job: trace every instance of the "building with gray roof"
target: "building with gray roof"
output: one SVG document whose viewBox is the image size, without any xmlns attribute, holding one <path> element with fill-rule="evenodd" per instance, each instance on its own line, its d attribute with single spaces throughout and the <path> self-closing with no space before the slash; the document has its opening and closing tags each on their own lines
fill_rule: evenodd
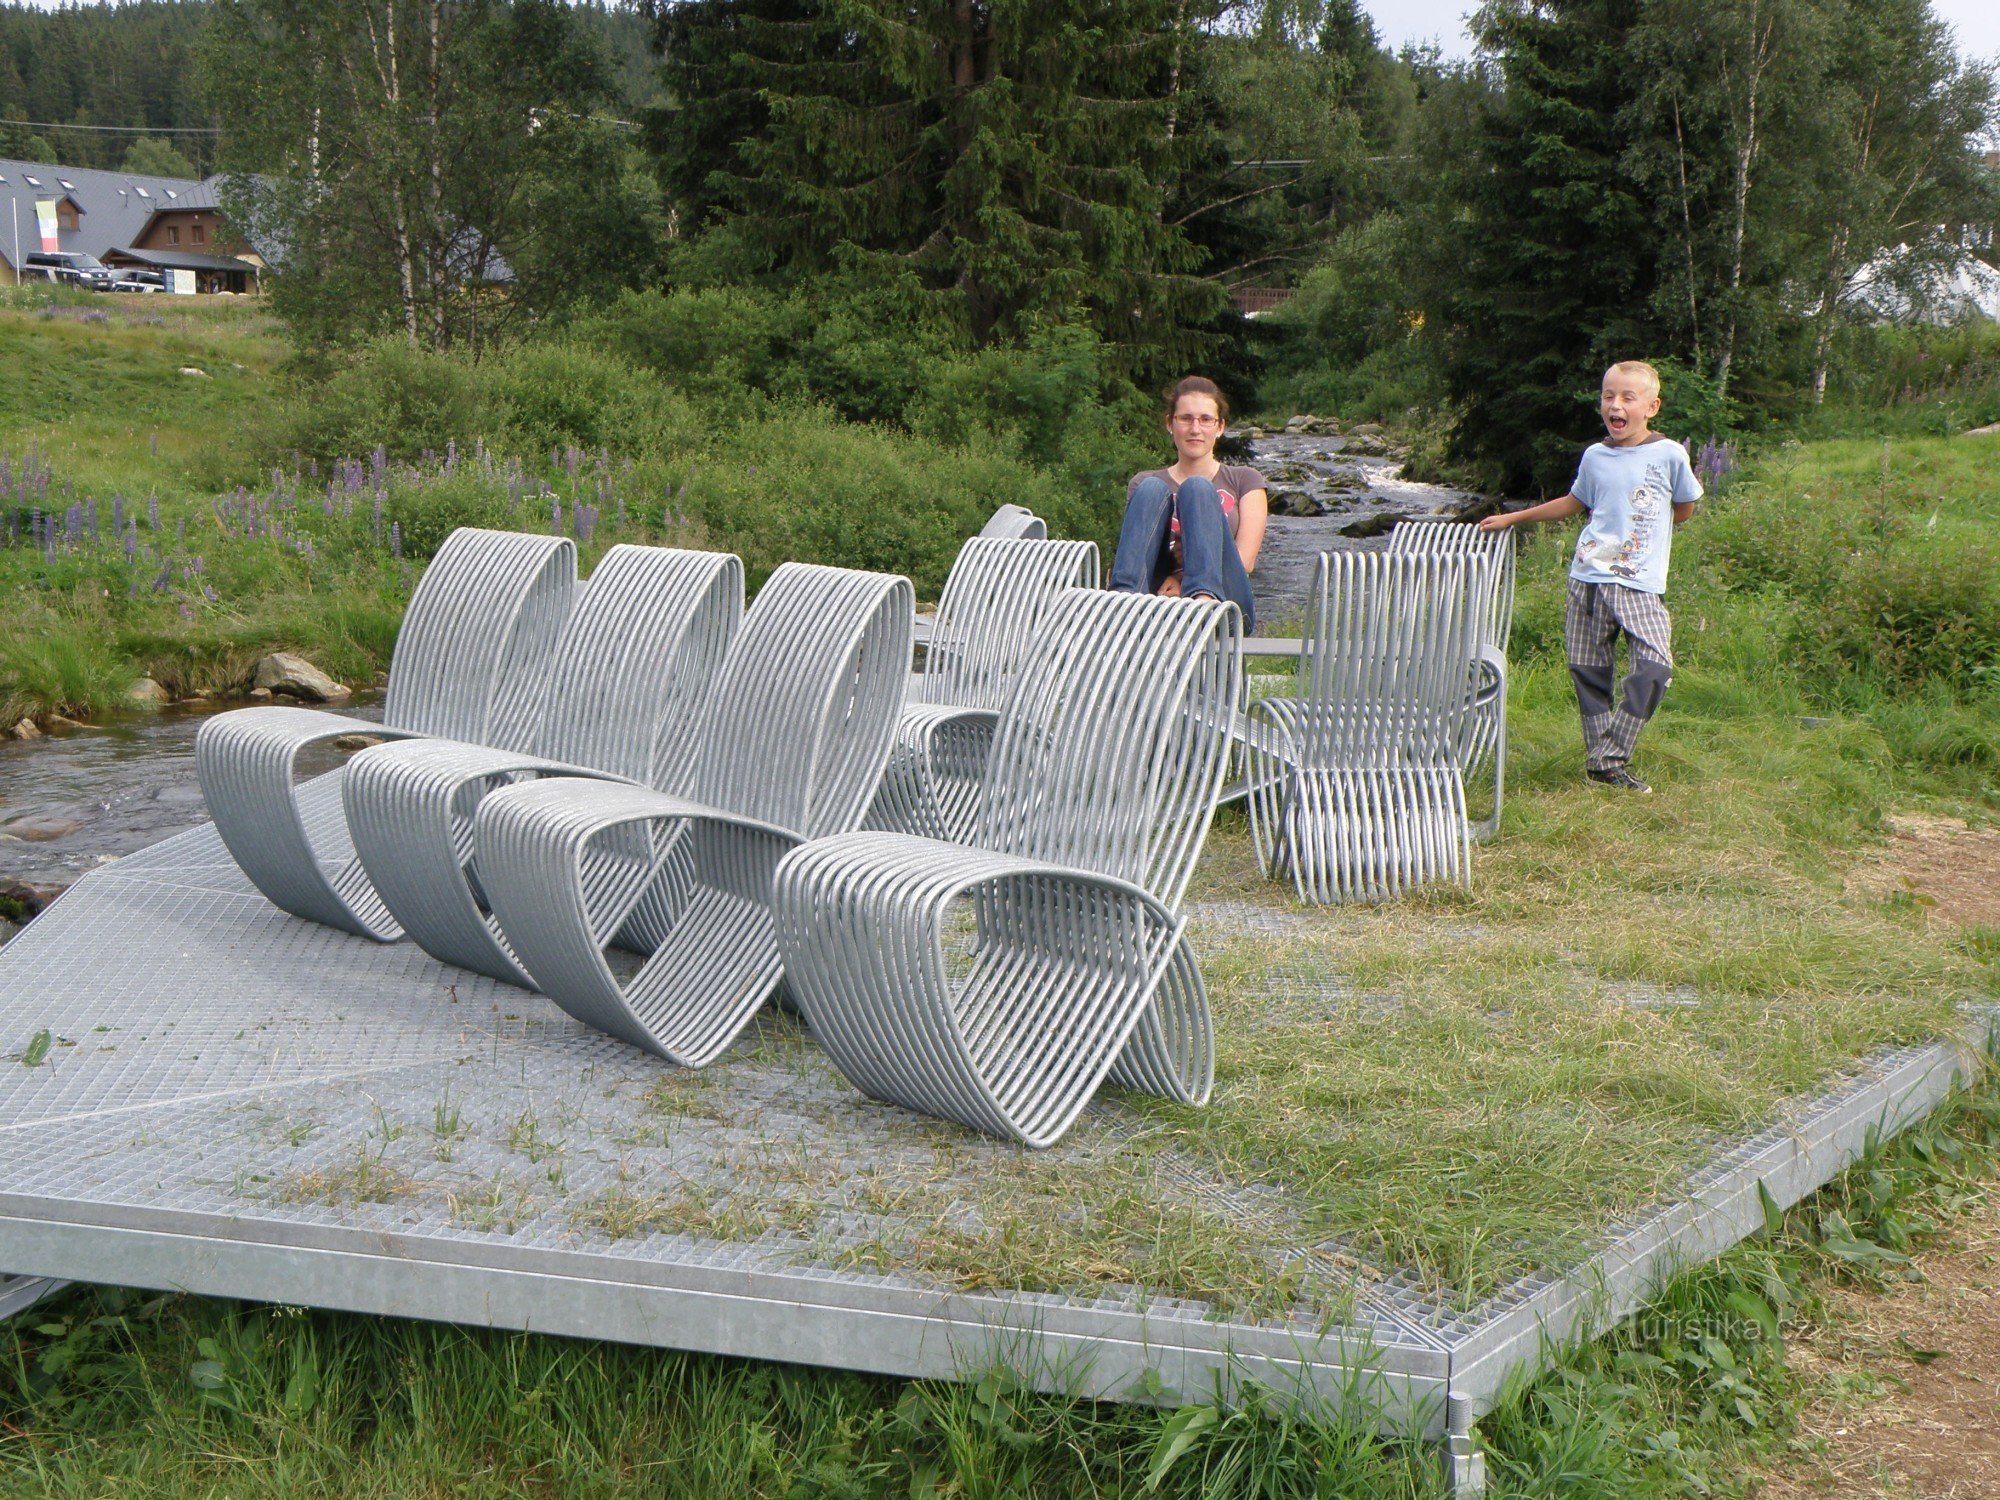
<svg viewBox="0 0 2000 1500">
<path fill-rule="evenodd" d="M 213 262 L 212 269 L 254 276 L 263 261 L 229 227 L 218 202 L 219 178 L 179 179 L 0 158 L 0 282 L 19 282 L 19 267 L 26 256 L 43 249 L 36 206 L 40 200 L 57 204 L 57 250 L 90 254 L 103 261 L 116 252 L 140 251 L 132 260 L 148 264 Z"/>
</svg>

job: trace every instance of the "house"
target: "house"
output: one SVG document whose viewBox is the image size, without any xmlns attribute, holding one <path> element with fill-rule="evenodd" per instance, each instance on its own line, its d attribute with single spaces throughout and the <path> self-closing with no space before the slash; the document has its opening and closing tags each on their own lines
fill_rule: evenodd
<svg viewBox="0 0 2000 1500">
<path fill-rule="evenodd" d="M 36 204 L 54 201 L 57 249 L 91 254 L 108 265 L 194 271 L 198 290 L 255 291 L 265 262 L 231 227 L 217 200 L 218 177 L 195 181 L 0 159 L 0 284 L 17 283 L 23 258 L 43 248 Z"/>
</svg>

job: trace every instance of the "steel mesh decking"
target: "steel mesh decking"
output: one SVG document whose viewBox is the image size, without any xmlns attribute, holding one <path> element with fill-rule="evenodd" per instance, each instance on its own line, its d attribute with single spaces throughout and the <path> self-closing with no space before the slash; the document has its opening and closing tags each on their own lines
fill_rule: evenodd
<svg viewBox="0 0 2000 1500">
<path fill-rule="evenodd" d="M 1542 1331 L 1596 1327 L 1628 1310 L 1665 1269 L 1733 1242 L 1760 1179 L 1786 1204 L 1830 1177 L 1878 1118 L 1901 1124 L 1939 1099 L 1963 1052 L 1947 1043 L 1886 1055 L 1761 1134 L 1731 1145 L 1689 1183 L 1689 1197 L 1613 1228 L 1600 1254 L 1568 1277 L 1531 1277 L 1472 1308 L 1448 1307 L 1406 1278 L 1303 1235 L 1289 1253 L 1305 1273 L 1301 1299 L 1284 1314 L 1259 1319 L 1122 1285 L 1083 1294 L 960 1291 L 915 1269 L 878 1269 L 880 1248 L 916 1231 L 894 1212 L 898 1184 L 924 1182 L 969 1214 L 1019 1149 L 863 1099 L 790 1019 L 770 1017 L 708 1073 L 674 1071 L 573 1021 L 540 997 L 433 961 L 410 944 L 380 945 L 288 917 L 245 889 L 210 832 L 195 830 L 87 878 L 0 951 L 0 1049 L 15 1056 L 43 1029 L 52 1039 L 41 1065 L 0 1067 L 0 1268 L 16 1271 L 619 1339 L 903 1374 L 949 1375 L 1004 1359 L 1043 1384 L 1090 1395 L 1129 1395 L 1149 1371 L 1170 1391 L 1202 1397 L 1246 1377 L 1380 1410 L 1393 1424 L 1440 1432 L 1447 1388 L 1463 1382 L 1482 1411 L 1507 1370 L 1540 1357 Z M 1305 1219 L 1288 1195 L 1155 1150 L 1152 1178 L 1163 1192 L 1270 1235 Z M 1107 1098 L 1048 1157 L 1086 1169 L 1143 1143 L 1147 1120 Z M 310 789 L 308 806 L 338 807 L 337 776 Z"/>
</svg>

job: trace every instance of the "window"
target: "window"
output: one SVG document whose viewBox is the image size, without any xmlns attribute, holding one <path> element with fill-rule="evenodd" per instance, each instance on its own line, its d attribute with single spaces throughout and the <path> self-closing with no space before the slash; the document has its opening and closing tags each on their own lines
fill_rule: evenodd
<svg viewBox="0 0 2000 1500">
<path fill-rule="evenodd" d="M 150 200 L 152 195 L 145 187 L 135 185 L 134 190 L 139 198 Z"/>
<path fill-rule="evenodd" d="M 24 179 L 26 183 L 33 187 L 40 188 L 42 185 L 39 179 L 34 176 L 24 174 Z"/>
<path fill-rule="evenodd" d="M 191 226 L 191 233 L 192 243 L 201 244 L 206 241 L 206 230 L 204 224 L 198 221 Z"/>
<path fill-rule="evenodd" d="M 61 200 L 57 206 L 57 217 L 59 228 L 73 230 L 79 228 L 78 213 L 75 205 L 67 200 Z"/>
<path fill-rule="evenodd" d="M 166 229 L 167 241 L 170 245 L 179 245 L 179 226 L 168 225 Z"/>
<path fill-rule="evenodd" d="M 168 198 L 177 200 L 178 194 L 176 190 L 170 188 L 164 190 Z"/>
<path fill-rule="evenodd" d="M 75 191 L 75 184 L 67 179 L 58 179 L 59 185 L 66 191 Z"/>
</svg>

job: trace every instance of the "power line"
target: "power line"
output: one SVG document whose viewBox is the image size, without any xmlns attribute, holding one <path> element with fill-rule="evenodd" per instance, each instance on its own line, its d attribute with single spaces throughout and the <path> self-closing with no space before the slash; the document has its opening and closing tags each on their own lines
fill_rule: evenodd
<svg viewBox="0 0 2000 1500">
<path fill-rule="evenodd" d="M 137 134 L 147 136 L 170 134 L 191 134 L 220 135 L 221 127 L 129 127 L 15 120 L 0 120 L 0 126 L 11 126 L 34 129 L 47 129 Z"/>
</svg>

